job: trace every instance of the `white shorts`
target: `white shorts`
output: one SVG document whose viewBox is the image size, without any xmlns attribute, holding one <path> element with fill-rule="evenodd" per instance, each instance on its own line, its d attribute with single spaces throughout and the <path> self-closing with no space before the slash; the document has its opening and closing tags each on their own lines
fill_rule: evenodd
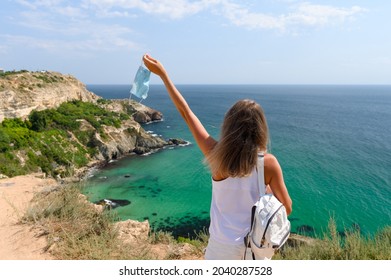
<svg viewBox="0 0 391 280">
<path fill-rule="evenodd" d="M 246 255 L 245 260 L 251 260 L 253 259 L 250 247 L 246 250 L 245 243 L 236 245 L 229 244 L 225 244 L 209 239 L 206 249 L 204 258 L 207 260 L 243 260 L 245 252 L 246 251 Z M 274 250 L 272 248 L 268 249 L 265 249 L 265 253 L 262 259 L 265 260 L 270 260 L 274 254 Z"/>
</svg>

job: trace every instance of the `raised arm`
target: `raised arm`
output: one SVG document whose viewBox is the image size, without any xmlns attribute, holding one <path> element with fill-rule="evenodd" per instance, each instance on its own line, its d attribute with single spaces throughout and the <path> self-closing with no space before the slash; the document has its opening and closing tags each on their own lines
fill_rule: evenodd
<svg viewBox="0 0 391 280">
<path fill-rule="evenodd" d="M 193 136 L 204 155 L 207 155 L 211 149 L 215 146 L 216 142 L 209 134 L 204 127 L 197 117 L 192 111 L 186 101 L 182 95 L 177 89 L 174 84 L 169 77 L 165 69 L 161 63 L 155 59 L 148 55 L 144 55 L 143 60 L 146 67 L 153 73 L 159 76 L 162 80 L 168 92 L 171 99 L 184 120 L 188 126 Z"/>
</svg>

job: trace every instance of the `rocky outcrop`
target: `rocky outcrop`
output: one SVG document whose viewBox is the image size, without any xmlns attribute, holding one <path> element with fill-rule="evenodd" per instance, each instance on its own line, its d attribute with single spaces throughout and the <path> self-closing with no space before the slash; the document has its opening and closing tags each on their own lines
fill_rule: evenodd
<svg viewBox="0 0 391 280">
<path fill-rule="evenodd" d="M 136 122 L 141 124 L 148 123 L 154 121 L 163 121 L 163 114 L 156 110 L 139 103 L 133 100 L 125 99 L 114 99 L 104 103 L 101 105 L 107 110 L 131 115 Z"/>
<path fill-rule="evenodd" d="M 171 144 L 173 144 L 157 136 L 152 135 L 146 132 L 139 124 L 143 122 L 134 118 L 136 114 L 144 114 L 148 119 L 152 119 L 152 115 L 154 121 L 162 120 L 162 113 L 146 106 L 140 104 L 134 101 L 126 99 L 122 99 L 120 100 L 109 100 L 100 105 L 107 110 L 132 116 L 130 119 L 122 122 L 121 127 L 117 128 L 110 126 L 103 126 L 104 137 L 103 139 L 99 133 L 94 133 L 94 143 L 98 148 L 102 159 L 107 160 L 116 159 L 133 152 L 137 154 L 144 154 Z"/>
<path fill-rule="evenodd" d="M 55 72 L 44 71 L 42 72 L 31 72 L 24 71 L 4 76 L 0 76 L 0 122 L 5 118 L 26 118 L 32 110 L 42 110 L 50 108 L 55 108 L 65 101 L 78 100 L 89 102 L 96 102 L 100 97 L 87 90 L 85 85 L 75 78 L 69 75 L 65 75 Z"/>
<path fill-rule="evenodd" d="M 122 240 L 125 243 L 134 243 L 139 242 L 141 241 L 146 242 L 149 236 L 150 230 L 150 226 L 148 220 L 143 221 L 145 222 L 140 222 L 132 220 L 125 220 L 127 221 L 122 221 L 115 223 L 115 225 L 118 231 L 118 238 Z"/>
<path fill-rule="evenodd" d="M 155 121 L 160 121 L 163 119 L 163 115 L 159 112 L 141 104 L 135 102 L 134 105 L 133 105 L 136 111 L 133 115 L 133 117 L 137 122 L 142 123 L 147 123 Z"/>
<path fill-rule="evenodd" d="M 94 142 L 99 148 L 101 154 L 105 160 L 116 159 L 128 153 L 133 152 L 139 155 L 149 153 L 157 149 L 160 149 L 166 146 L 184 146 L 190 143 L 181 139 L 171 138 L 167 140 L 160 137 L 148 133 L 142 128 L 140 124 L 156 121 L 162 121 L 164 117 L 162 113 L 139 103 L 133 100 L 123 99 L 112 99 L 99 105 L 102 106 L 107 110 L 130 115 L 131 119 L 123 122 L 121 128 L 110 127 L 104 127 L 104 134 L 108 136 L 104 139 L 95 133 Z"/>
<path fill-rule="evenodd" d="M 94 145 L 98 147 L 99 153 L 97 159 L 109 161 L 107 160 L 117 159 L 127 154 L 134 152 L 137 154 L 143 154 L 151 152 L 152 150 L 162 148 L 169 143 L 162 138 L 153 136 L 145 132 L 138 123 L 133 120 L 128 120 L 123 122 L 120 128 L 116 128 L 111 126 L 104 126 L 103 129 L 105 137 L 104 139 L 100 134 L 96 132 L 93 137 Z"/>
</svg>

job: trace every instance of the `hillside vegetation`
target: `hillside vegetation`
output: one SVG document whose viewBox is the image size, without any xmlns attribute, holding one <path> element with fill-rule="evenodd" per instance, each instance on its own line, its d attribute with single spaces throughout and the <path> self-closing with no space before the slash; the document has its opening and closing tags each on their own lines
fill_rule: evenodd
<svg viewBox="0 0 391 280">
<path fill-rule="evenodd" d="M 41 171 L 54 176 L 58 175 L 65 176 L 70 175 L 75 168 L 79 168 L 86 165 L 97 153 L 96 145 L 94 143 L 93 138 L 95 131 L 100 133 L 101 137 L 105 138 L 101 125 L 107 125 L 116 127 L 120 127 L 122 121 L 130 118 L 128 115 L 107 111 L 94 104 L 80 101 L 73 101 L 61 104 L 57 109 L 49 109 L 41 111 L 33 111 L 25 121 L 19 118 L 9 119 L 5 119 L 0 125 L 0 160 L 2 163 L 0 166 L 0 173 L 9 176 L 21 175 L 33 172 Z M 95 130 L 81 130 L 81 120 L 86 120 Z"/>
</svg>

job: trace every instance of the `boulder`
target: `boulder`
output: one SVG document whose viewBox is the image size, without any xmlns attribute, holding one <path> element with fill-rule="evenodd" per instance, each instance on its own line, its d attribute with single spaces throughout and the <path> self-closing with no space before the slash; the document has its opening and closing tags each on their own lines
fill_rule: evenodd
<svg viewBox="0 0 391 280">
<path fill-rule="evenodd" d="M 150 226 L 148 220 L 143 221 L 145 222 L 140 222 L 132 220 L 127 220 L 125 221 L 121 221 L 116 223 L 115 225 L 118 231 L 119 237 L 121 239 L 126 243 L 134 243 L 138 241 L 146 241 L 148 238 L 150 230 Z"/>
</svg>

